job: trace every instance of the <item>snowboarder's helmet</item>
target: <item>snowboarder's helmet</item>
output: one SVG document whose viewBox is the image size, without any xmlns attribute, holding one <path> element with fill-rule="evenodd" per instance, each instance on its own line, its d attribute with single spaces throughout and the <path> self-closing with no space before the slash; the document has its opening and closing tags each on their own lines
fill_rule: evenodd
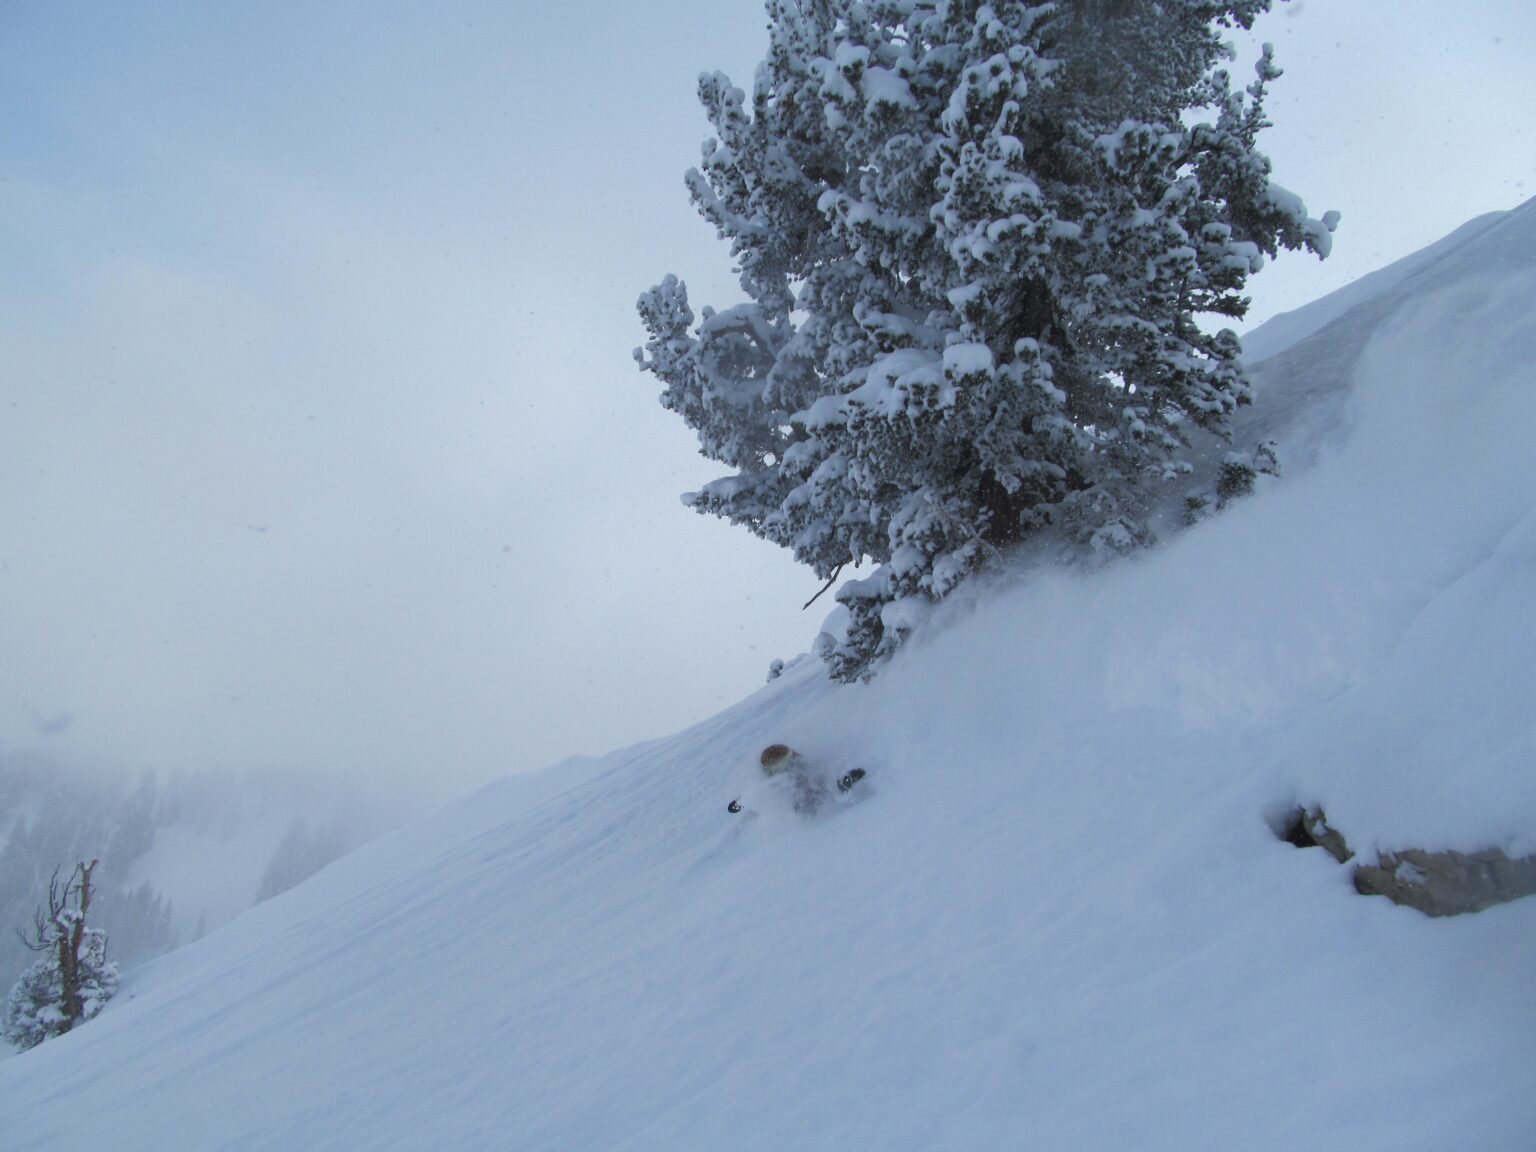
<svg viewBox="0 0 1536 1152">
<path fill-rule="evenodd" d="M 773 744 L 764 749 L 760 758 L 760 762 L 765 774 L 769 776 L 775 775 L 787 766 L 795 754 L 786 744 Z"/>
</svg>

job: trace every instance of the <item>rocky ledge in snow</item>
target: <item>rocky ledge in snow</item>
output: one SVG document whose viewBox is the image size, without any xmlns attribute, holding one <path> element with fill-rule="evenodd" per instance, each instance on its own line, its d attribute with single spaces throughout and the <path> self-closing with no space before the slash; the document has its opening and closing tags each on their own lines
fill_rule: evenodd
<svg viewBox="0 0 1536 1152">
<path fill-rule="evenodd" d="M 1412 848 L 1379 854 L 1376 865 L 1357 864 L 1353 878 L 1356 890 L 1364 895 L 1379 895 L 1435 918 L 1474 912 L 1525 896 L 1536 895 L 1536 855 L 1512 859 L 1497 847 L 1468 854 L 1452 850 L 1432 852 Z M 1343 835 L 1329 825 L 1321 809 L 1296 809 L 1280 836 L 1298 847 L 1321 847 L 1342 864 L 1355 858 Z"/>
<path fill-rule="evenodd" d="M 1397 903 L 1417 909 L 1429 916 L 1445 916 L 1480 911 L 1491 906 L 1536 893 L 1536 856 L 1511 859 L 1499 848 L 1468 854 L 1455 851 L 1429 852 L 1407 848 L 1401 852 L 1380 854 L 1377 866 L 1359 865 L 1354 874 L 1355 887 L 1363 894 L 1385 896 Z"/>
</svg>

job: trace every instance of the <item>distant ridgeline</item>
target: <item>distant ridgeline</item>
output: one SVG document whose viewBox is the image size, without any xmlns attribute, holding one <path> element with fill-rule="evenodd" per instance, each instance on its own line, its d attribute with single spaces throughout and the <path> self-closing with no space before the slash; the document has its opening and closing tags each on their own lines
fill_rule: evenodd
<svg viewBox="0 0 1536 1152">
<path fill-rule="evenodd" d="M 91 923 L 107 932 L 109 957 L 126 969 L 197 938 L 250 906 L 289 889 L 357 845 L 397 824 L 408 813 L 364 794 L 357 785 L 336 777 L 277 772 L 146 774 L 136 783 L 112 774 L 70 769 L 36 758 L 0 757 L 0 995 L 35 958 L 13 931 L 28 926 L 56 868 L 65 873 L 79 861 L 100 858 Z"/>
</svg>

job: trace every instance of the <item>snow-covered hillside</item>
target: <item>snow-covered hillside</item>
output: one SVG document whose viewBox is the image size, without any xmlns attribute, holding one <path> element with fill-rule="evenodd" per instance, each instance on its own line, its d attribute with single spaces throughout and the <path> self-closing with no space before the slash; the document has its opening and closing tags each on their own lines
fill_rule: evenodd
<svg viewBox="0 0 1536 1152">
<path fill-rule="evenodd" d="M 808 659 L 740 705 L 676 737 L 499 785 L 359 851 L 195 945 L 128 975 L 121 997 L 88 1027 L 0 1065 L 0 1140 L 7 1149 L 882 1149 L 1175 1149 L 1528 1150 L 1536 1141 L 1536 899 L 1441 921 L 1353 892 L 1347 868 L 1279 841 L 1273 828 L 1296 804 L 1321 804 L 1361 851 L 1411 846 L 1536 850 L 1536 337 L 1536 202 L 1467 230 L 1411 269 L 1355 292 L 1259 368 L 1275 403 L 1249 426 L 1282 439 L 1290 474 L 1153 553 L 1090 577 L 1040 573 L 955 604 L 870 686 L 834 687 Z M 728 816 L 725 803 L 753 785 L 758 749 L 780 739 L 826 765 L 868 768 L 855 800 L 807 820 L 758 795 L 755 815 Z"/>
</svg>

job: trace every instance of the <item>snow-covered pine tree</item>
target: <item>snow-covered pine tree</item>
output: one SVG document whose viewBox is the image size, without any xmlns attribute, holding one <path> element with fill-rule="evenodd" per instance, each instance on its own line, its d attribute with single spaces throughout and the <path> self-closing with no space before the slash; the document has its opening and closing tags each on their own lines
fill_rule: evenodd
<svg viewBox="0 0 1536 1152">
<path fill-rule="evenodd" d="M 1245 280 L 1281 247 L 1327 254 L 1336 215 L 1311 220 L 1301 200 L 1270 182 L 1270 162 L 1255 148 L 1267 83 L 1280 74 L 1267 47 L 1246 90 L 1233 90 L 1222 28 L 1249 27 L 1270 0 L 1058 0 L 1054 3 L 980 3 L 975 0 L 769 0 L 770 44 L 750 100 L 721 73 L 702 76 L 699 95 L 717 135 L 686 179 L 696 208 L 730 241 L 747 302 L 695 316 L 682 283 L 670 276 L 638 301 L 649 339 L 636 358 L 665 385 L 660 401 L 698 431 L 703 453 L 735 470 L 684 500 L 789 548 L 829 584 L 845 566 L 872 558 L 879 568 L 837 593 L 850 612 L 846 638 L 822 644 L 835 677 L 853 680 L 896 646 L 923 609 L 1000 551 L 1051 525 L 1084 551 L 1125 550 L 1152 538 L 1146 511 L 1159 486 L 1183 474 L 1188 429 L 1221 431 L 1226 416 L 1251 398 L 1233 333 L 1201 330 L 1198 315 L 1243 316 Z"/>
<path fill-rule="evenodd" d="M 8 996 L 3 1033 L 6 1041 L 21 1049 L 29 1049 L 47 1039 L 70 1031 L 75 1025 L 97 1015 L 116 990 L 118 980 L 117 965 L 106 960 L 106 933 L 87 926 L 85 919 L 92 899 L 92 874 L 97 862 L 80 864 L 61 887 L 57 871 L 50 882 L 47 911 L 39 909 L 28 946 L 44 955 L 24 972 Z"/>
</svg>

